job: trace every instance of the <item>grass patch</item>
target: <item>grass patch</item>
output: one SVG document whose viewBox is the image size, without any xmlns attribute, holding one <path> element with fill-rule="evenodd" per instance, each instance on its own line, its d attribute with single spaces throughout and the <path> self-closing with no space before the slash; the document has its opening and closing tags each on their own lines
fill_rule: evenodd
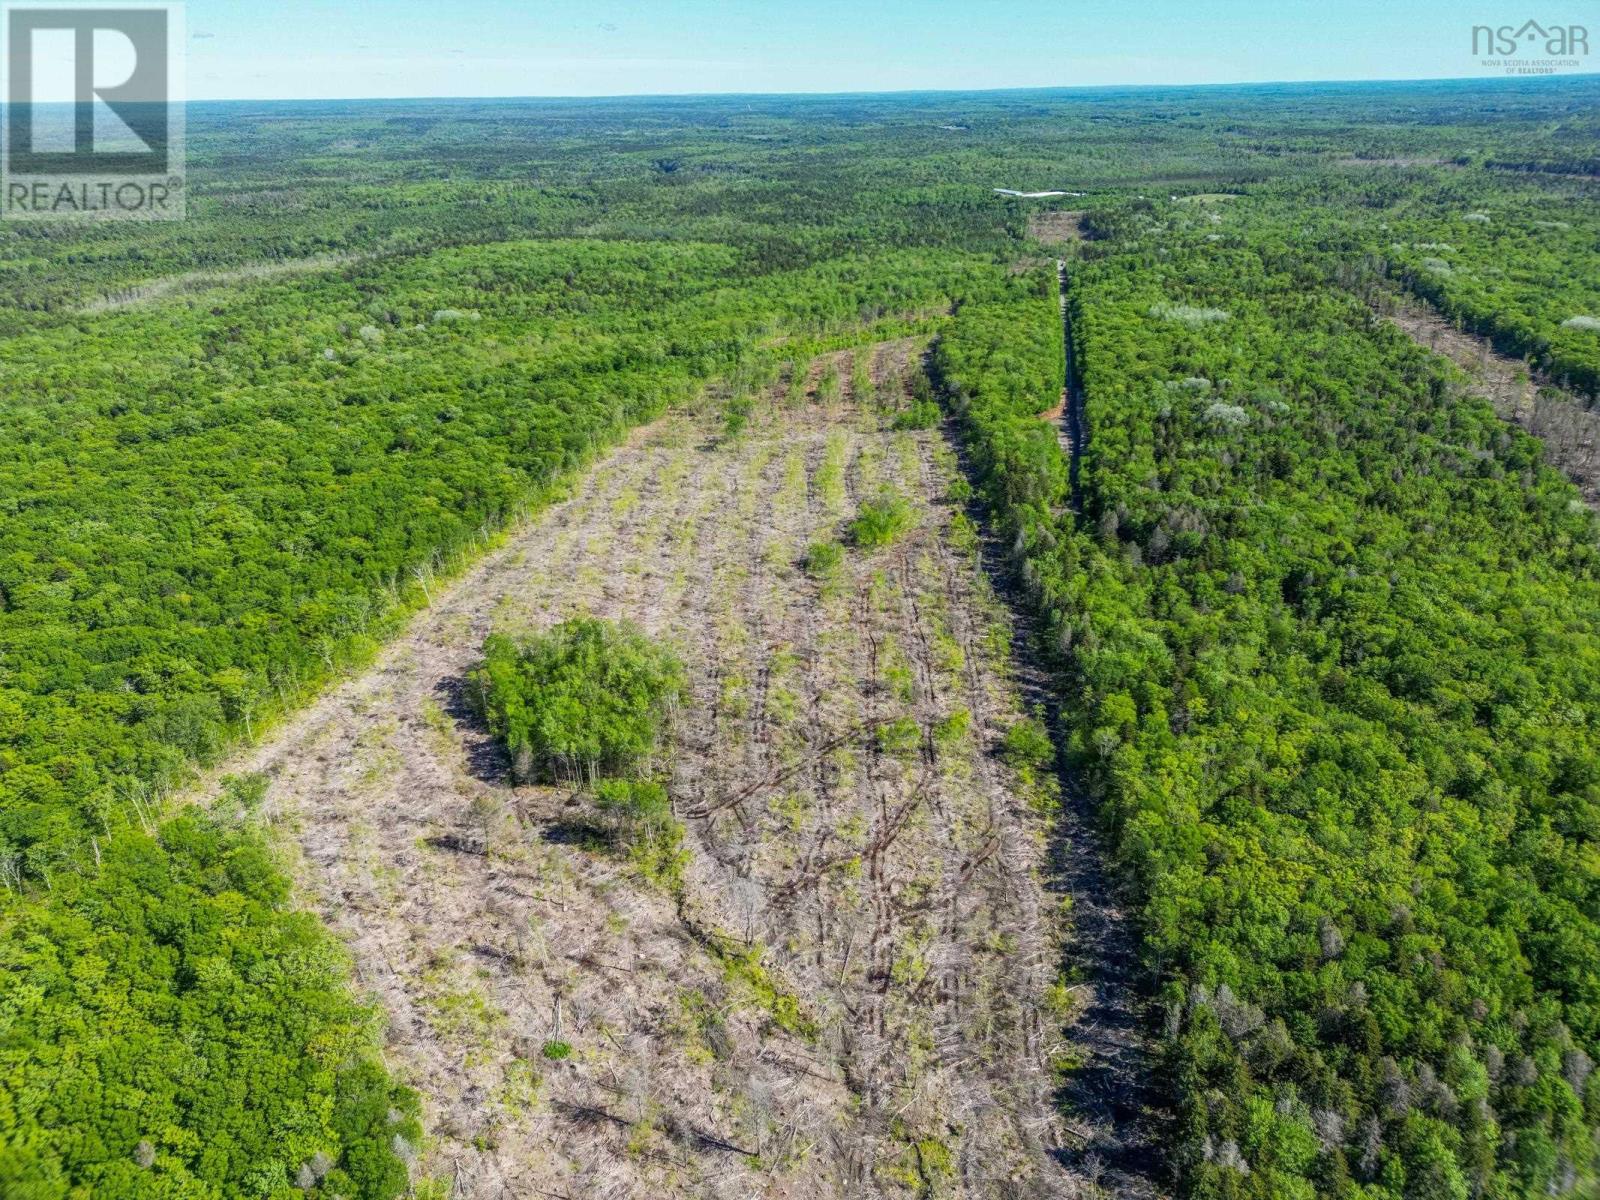
<svg viewBox="0 0 1600 1200">
<path fill-rule="evenodd" d="M 798 998 L 786 989 L 764 965 L 765 947 L 758 943 L 747 949 L 738 949 L 727 937 L 715 936 L 709 940 L 709 947 L 723 969 L 724 977 L 752 1006 L 765 1014 L 774 1026 L 807 1040 L 814 1040 L 818 1032 L 816 1022 L 806 1014 Z"/>
<path fill-rule="evenodd" d="M 935 725 L 932 731 L 932 739 L 935 746 L 941 753 L 950 753 L 957 750 L 966 743 L 971 730 L 972 718 L 970 711 L 963 706 L 954 710 Z"/>
<path fill-rule="evenodd" d="M 915 720 L 910 717 L 902 717 L 886 722 L 877 727 L 875 738 L 877 747 L 882 753 L 904 757 L 914 754 L 921 742 L 921 729 Z"/>
<path fill-rule="evenodd" d="M 837 431 L 829 435 L 823 460 L 818 469 L 815 479 L 817 492 L 823 504 L 829 511 L 837 513 L 842 507 L 845 499 L 845 471 L 847 460 L 847 443 L 843 434 Z"/>
</svg>

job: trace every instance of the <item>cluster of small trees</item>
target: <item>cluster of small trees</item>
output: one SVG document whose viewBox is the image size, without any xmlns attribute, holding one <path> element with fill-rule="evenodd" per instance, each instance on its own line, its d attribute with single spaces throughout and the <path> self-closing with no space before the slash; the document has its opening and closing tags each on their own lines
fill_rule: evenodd
<svg viewBox="0 0 1600 1200">
<path fill-rule="evenodd" d="M 493 732 L 505 744 L 517 780 L 579 786 L 591 794 L 602 832 L 653 880 L 674 889 L 679 886 L 684 858 L 681 827 L 673 817 L 666 789 L 658 780 L 661 751 L 685 686 L 684 668 L 676 655 L 632 626 L 585 618 L 563 622 L 547 632 L 519 637 L 493 634 L 484 643 L 483 662 L 473 677 L 479 704 Z"/>
<path fill-rule="evenodd" d="M 493 732 L 504 742 L 511 759 L 514 778 L 524 781 L 592 785 L 604 777 L 651 775 L 664 730 L 679 701 L 684 685 L 684 671 L 676 656 L 634 628 L 588 617 L 562 623 L 548 631 L 519 638 L 495 633 L 484 643 L 483 662 L 474 677 L 480 705 Z"/>
</svg>

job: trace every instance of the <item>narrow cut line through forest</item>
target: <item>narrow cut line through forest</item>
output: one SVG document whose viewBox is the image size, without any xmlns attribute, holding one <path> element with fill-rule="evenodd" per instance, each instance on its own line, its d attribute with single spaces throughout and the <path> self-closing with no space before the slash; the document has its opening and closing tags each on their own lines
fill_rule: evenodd
<svg viewBox="0 0 1600 1200">
<path fill-rule="evenodd" d="M 1018 689 L 1028 710 L 1042 715 L 1057 751 L 1054 765 L 1062 795 L 1051 828 L 1049 886 L 1065 911 L 1062 978 L 1073 993 L 1074 1012 L 1068 1056 L 1058 1092 L 1066 1141 L 1060 1156 L 1078 1183 L 1080 1195 L 1145 1200 L 1163 1195 L 1166 1171 L 1162 1137 L 1170 1118 L 1156 1095 L 1149 1018 L 1151 982 L 1140 955 L 1137 928 L 1109 867 L 1091 796 L 1077 786 L 1066 752 L 1068 723 L 1062 701 L 1075 690 L 1058 674 L 1059 657 L 1018 584 L 1012 542 L 990 520 L 976 498 L 967 506 L 980 538 L 980 556 L 995 591 L 1010 609 L 1017 645 L 1013 659 Z M 1079 470 L 1087 423 L 1083 392 L 1075 377 L 1067 261 L 1056 263 L 1065 364 L 1062 405 L 1046 415 L 1056 423 L 1058 439 L 1070 462 L 1073 515 L 1083 518 Z M 946 437 L 975 491 L 980 478 L 962 447 L 960 426 L 953 418 L 946 423 Z"/>
<path fill-rule="evenodd" d="M 1063 337 L 1065 370 L 1058 431 L 1058 439 L 1068 459 L 1071 502 L 1074 514 L 1081 519 L 1083 512 L 1081 473 L 1082 455 L 1086 444 L 1087 430 L 1082 389 L 1075 372 L 1073 340 L 1069 307 L 1069 278 L 1067 260 L 1059 259 L 1056 266 L 1058 293 Z"/>
<path fill-rule="evenodd" d="M 716 399 L 637 431 L 575 489 L 436 599 L 365 674 L 340 686 L 232 768 L 268 777 L 267 815 L 301 853 L 300 890 L 350 947 L 361 986 L 385 1016 L 389 1061 L 422 1094 L 433 1144 L 418 1169 L 466 1196 L 1088 1197 L 1153 1194 L 1121 1185 L 1113 1124 L 1136 1062 L 1128 999 L 1111 995 L 1111 973 L 1063 977 L 1060 947 L 1075 924 L 1082 959 L 1122 955 L 1117 916 L 1092 866 L 1064 871 L 1057 860 L 1094 858 L 1076 822 L 1054 828 L 1057 785 L 1049 742 L 1025 704 L 1027 632 L 993 589 L 956 456 L 940 431 L 907 421 L 921 342 L 908 339 L 822 357 L 781 377 L 735 436 L 725 431 Z M 629 621 L 676 646 L 688 669 L 688 695 L 676 720 L 669 791 L 691 852 L 676 897 L 591 838 L 574 791 L 510 784 L 503 757 L 472 709 L 467 680 L 490 630 L 540 629 L 581 614 Z M 899 536 L 876 548 L 850 531 L 866 509 L 902 507 Z M 1094 1098 L 1062 1119 L 1057 1086 L 1067 1067 L 1073 1094 Z"/>
</svg>

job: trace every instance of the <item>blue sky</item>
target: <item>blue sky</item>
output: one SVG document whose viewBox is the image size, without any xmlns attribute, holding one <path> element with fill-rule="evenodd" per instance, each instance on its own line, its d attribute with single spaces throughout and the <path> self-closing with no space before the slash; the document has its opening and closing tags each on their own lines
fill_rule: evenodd
<svg viewBox="0 0 1600 1200">
<path fill-rule="evenodd" d="M 1600 2 L 1589 0 L 773 0 L 187 0 L 189 94 L 193 99 L 597 95 L 715 92 L 792 92 L 1445 77 L 1495 74 L 1470 53 L 1473 24 L 1583 23 L 1600 39 Z M 1591 55 L 1584 69 L 1600 67 L 1600 55 Z"/>
</svg>

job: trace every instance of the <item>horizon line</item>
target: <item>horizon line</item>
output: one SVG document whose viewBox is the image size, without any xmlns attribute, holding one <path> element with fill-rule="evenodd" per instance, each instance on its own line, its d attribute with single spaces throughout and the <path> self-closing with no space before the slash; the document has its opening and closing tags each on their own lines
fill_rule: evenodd
<svg viewBox="0 0 1600 1200">
<path fill-rule="evenodd" d="M 475 94 L 380 96 L 371 95 L 284 97 L 202 97 L 183 100 L 184 105 L 208 104 L 411 103 L 495 101 L 516 102 L 567 102 L 643 100 L 802 99 L 933 96 L 973 96 L 1035 93 L 1137 91 L 1173 92 L 1218 89 L 1255 89 L 1440 84 L 1496 84 L 1508 86 L 1549 86 L 1559 81 L 1600 80 L 1600 71 L 1576 71 L 1544 75 L 1494 75 L 1395 77 L 1355 79 L 1273 80 L 1188 83 L 1153 83 L 1047 84 L 984 88 L 913 88 L 758 92 L 735 91 L 568 94 Z"/>
</svg>

